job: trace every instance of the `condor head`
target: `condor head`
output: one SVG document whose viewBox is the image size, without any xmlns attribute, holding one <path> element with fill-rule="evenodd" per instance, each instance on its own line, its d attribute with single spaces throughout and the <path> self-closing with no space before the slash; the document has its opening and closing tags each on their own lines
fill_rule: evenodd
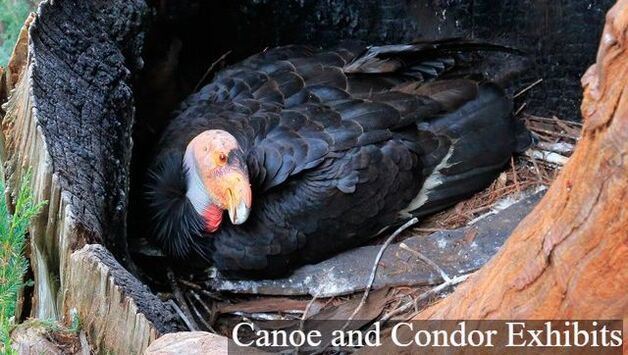
<svg viewBox="0 0 628 355">
<path fill-rule="evenodd" d="M 204 219 L 206 232 L 215 232 L 222 224 L 223 211 L 227 210 L 231 221 L 235 226 L 244 223 L 249 215 L 252 202 L 252 195 L 246 163 L 243 153 L 236 139 L 230 134 L 223 130 L 207 130 L 194 137 L 187 146 L 182 164 L 185 169 L 187 185 L 186 195 L 196 211 Z"/>
</svg>

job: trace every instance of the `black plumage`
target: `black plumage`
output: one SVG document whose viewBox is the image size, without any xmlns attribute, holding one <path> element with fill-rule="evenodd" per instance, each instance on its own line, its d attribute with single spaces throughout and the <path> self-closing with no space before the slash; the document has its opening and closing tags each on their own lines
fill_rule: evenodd
<svg viewBox="0 0 628 355">
<path fill-rule="evenodd" d="M 498 85 L 467 75 L 473 66 L 473 51 L 510 49 L 458 40 L 436 42 L 366 48 L 355 44 L 323 52 L 306 46 L 288 46 L 269 50 L 251 57 L 218 73 L 214 81 L 186 99 L 160 141 L 161 150 L 153 167 L 149 194 L 156 238 L 166 253 L 178 258 L 192 258 L 234 277 L 271 277 L 286 274 L 296 265 L 315 262 L 345 249 L 362 244 L 386 228 L 412 215 L 421 216 L 447 207 L 487 186 L 498 174 L 517 148 L 526 144 L 528 136 L 512 119 L 512 102 Z M 214 233 L 204 233 L 202 220 L 187 200 L 182 159 L 186 146 L 194 136 L 207 129 L 222 129 L 232 134 L 240 145 L 252 186 L 253 204 L 247 223 L 235 226 L 227 221 Z"/>
</svg>

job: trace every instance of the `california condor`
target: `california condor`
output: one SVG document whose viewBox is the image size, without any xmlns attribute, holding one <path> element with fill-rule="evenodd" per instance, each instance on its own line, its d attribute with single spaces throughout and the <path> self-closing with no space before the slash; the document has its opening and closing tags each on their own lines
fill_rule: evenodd
<svg viewBox="0 0 628 355">
<path fill-rule="evenodd" d="M 474 52 L 482 50 L 502 50 L 506 48 L 460 40 L 443 41 L 372 47 L 349 45 L 325 51 L 305 46 L 287 46 L 264 51 L 218 73 L 212 82 L 186 99 L 159 143 L 160 150 L 152 169 L 148 196 L 155 238 L 165 253 L 177 259 L 194 260 L 202 265 L 213 265 L 230 277 L 274 277 L 286 274 L 298 265 L 318 261 L 338 252 L 364 243 L 384 230 L 412 216 L 422 216 L 452 205 L 489 185 L 513 155 L 530 138 L 512 117 L 512 101 L 499 86 L 474 74 Z"/>
</svg>

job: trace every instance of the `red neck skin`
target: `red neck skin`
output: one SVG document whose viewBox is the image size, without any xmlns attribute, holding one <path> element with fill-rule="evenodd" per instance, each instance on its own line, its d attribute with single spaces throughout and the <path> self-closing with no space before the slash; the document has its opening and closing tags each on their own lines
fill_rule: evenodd
<svg viewBox="0 0 628 355">
<path fill-rule="evenodd" d="M 215 205 L 211 204 L 204 210 L 203 216 L 205 223 L 205 228 L 207 232 L 211 233 L 215 232 L 219 228 L 222 221 L 223 214 L 223 210 Z"/>
</svg>

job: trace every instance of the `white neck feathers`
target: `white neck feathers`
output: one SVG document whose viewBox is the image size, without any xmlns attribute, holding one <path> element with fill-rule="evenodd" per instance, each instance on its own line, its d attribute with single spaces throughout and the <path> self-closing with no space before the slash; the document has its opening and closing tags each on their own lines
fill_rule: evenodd
<svg viewBox="0 0 628 355">
<path fill-rule="evenodd" d="M 186 169 L 187 190 L 186 195 L 189 200 L 198 214 L 202 215 L 205 210 L 211 203 L 208 193 L 198 173 L 193 153 L 187 148 L 184 158 L 183 164 Z"/>
</svg>

